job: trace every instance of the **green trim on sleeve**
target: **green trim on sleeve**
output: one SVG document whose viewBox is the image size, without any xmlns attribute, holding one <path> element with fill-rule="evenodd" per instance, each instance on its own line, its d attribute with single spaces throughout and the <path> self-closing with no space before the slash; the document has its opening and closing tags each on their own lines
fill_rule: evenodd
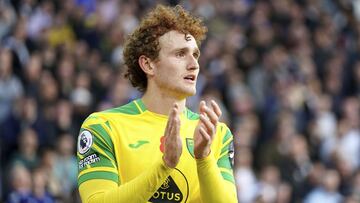
<svg viewBox="0 0 360 203">
<path fill-rule="evenodd" d="M 110 121 L 106 121 L 105 123 L 107 127 L 111 130 L 112 130 L 111 127 L 110 123 L 108 122 Z"/>
<path fill-rule="evenodd" d="M 97 135 L 101 136 L 101 138 L 103 138 L 106 143 L 111 149 L 112 151 L 114 148 L 110 135 L 108 133 L 101 124 L 93 124 L 89 126 L 90 128 L 91 129 L 97 133 Z"/>
<path fill-rule="evenodd" d="M 229 158 L 228 156 L 224 155 L 224 156 L 220 158 L 217 162 L 218 167 L 221 168 L 225 168 L 231 170 L 232 170 L 232 169 Z"/>
<path fill-rule="evenodd" d="M 227 127 L 226 132 L 226 133 L 222 141 L 222 144 L 224 144 L 232 137 L 232 133 L 231 132 Z"/>
<path fill-rule="evenodd" d="M 99 171 L 96 171 L 92 172 L 86 173 L 82 175 L 78 178 L 78 186 L 79 186 L 84 182 L 88 180 L 96 179 L 100 179 L 109 180 L 113 181 L 119 185 L 120 185 L 119 179 L 118 175 L 112 172 Z"/>
<path fill-rule="evenodd" d="M 221 155 L 225 152 L 229 150 L 229 146 L 231 142 L 230 142 L 222 148 L 220 155 Z"/>
<path fill-rule="evenodd" d="M 235 181 L 233 175 L 230 174 L 226 172 L 222 171 L 221 170 L 221 174 L 224 179 L 225 180 L 230 182 L 234 184 L 235 184 Z"/>
</svg>

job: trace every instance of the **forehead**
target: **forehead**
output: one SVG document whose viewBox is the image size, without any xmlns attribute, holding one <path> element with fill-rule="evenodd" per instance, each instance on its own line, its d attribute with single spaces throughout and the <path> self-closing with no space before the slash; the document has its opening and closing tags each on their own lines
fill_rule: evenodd
<svg viewBox="0 0 360 203">
<path fill-rule="evenodd" d="M 170 50 L 187 47 L 191 49 L 198 49 L 198 47 L 195 39 L 191 34 L 187 34 L 181 33 L 177 31 L 170 31 L 159 37 L 159 43 L 162 51 L 163 50 Z"/>
</svg>

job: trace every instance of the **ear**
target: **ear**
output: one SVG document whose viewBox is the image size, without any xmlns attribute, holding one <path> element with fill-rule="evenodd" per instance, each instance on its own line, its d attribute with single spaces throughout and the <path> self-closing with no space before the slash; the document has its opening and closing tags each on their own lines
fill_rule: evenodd
<svg viewBox="0 0 360 203">
<path fill-rule="evenodd" d="M 154 75 L 154 69 L 150 58 L 146 57 L 145 55 L 141 55 L 138 60 L 139 65 L 141 68 L 146 74 L 151 76 Z"/>
</svg>

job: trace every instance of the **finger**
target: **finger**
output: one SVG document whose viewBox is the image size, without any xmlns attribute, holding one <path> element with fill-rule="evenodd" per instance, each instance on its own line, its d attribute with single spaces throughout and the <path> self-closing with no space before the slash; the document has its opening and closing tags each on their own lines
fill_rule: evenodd
<svg viewBox="0 0 360 203">
<path fill-rule="evenodd" d="M 206 115 L 214 125 L 216 125 L 218 121 L 218 119 L 219 119 L 217 115 L 214 111 L 214 110 L 209 108 L 209 107 L 206 106 L 204 107 Z"/>
<path fill-rule="evenodd" d="M 179 104 L 175 103 L 173 104 L 173 108 L 174 108 L 178 109 L 178 105 Z"/>
<path fill-rule="evenodd" d="M 207 117 L 206 109 L 208 108 L 205 101 L 203 99 L 200 103 L 199 109 L 199 113 L 204 115 L 205 117 L 206 119 Z"/>
<path fill-rule="evenodd" d="M 200 119 L 202 123 L 207 130 L 207 133 L 208 131 L 211 135 L 214 134 L 214 127 L 215 127 L 213 123 L 202 114 L 200 115 Z"/>
<path fill-rule="evenodd" d="M 205 128 L 201 127 L 200 126 L 199 131 L 203 138 L 206 142 L 210 142 L 211 140 L 211 136 L 206 132 Z"/>
<path fill-rule="evenodd" d="M 178 106 L 175 102 L 172 108 L 172 117 L 175 117 L 178 113 Z"/>
<path fill-rule="evenodd" d="M 171 134 L 172 137 L 176 137 L 180 135 L 179 130 L 180 132 L 180 121 L 179 114 L 177 111 L 176 114 L 173 119 L 173 126 Z"/>
<path fill-rule="evenodd" d="M 222 112 L 218 104 L 213 100 L 211 100 L 211 106 L 213 110 L 216 114 L 219 118 L 222 114 Z"/>
<path fill-rule="evenodd" d="M 164 136 L 169 136 L 170 132 L 172 128 L 172 124 L 173 126 L 172 121 L 173 121 L 172 116 L 171 117 L 172 111 L 169 116 L 165 130 Z"/>
<path fill-rule="evenodd" d="M 180 122 L 178 108 L 177 104 L 174 104 L 172 118 L 171 117 L 172 121 L 172 128 L 170 134 L 171 137 L 176 137 L 178 133 L 180 124 Z"/>
<path fill-rule="evenodd" d="M 203 100 L 202 100 L 199 105 L 199 112 L 200 114 L 204 112 L 204 108 L 206 105 L 205 101 Z"/>
<path fill-rule="evenodd" d="M 169 135 L 171 131 L 171 130 L 173 127 L 174 119 L 173 119 L 176 115 L 177 108 L 178 108 L 177 104 L 174 104 L 173 108 L 171 110 L 169 115 L 167 124 L 165 130 L 165 136 Z"/>
</svg>

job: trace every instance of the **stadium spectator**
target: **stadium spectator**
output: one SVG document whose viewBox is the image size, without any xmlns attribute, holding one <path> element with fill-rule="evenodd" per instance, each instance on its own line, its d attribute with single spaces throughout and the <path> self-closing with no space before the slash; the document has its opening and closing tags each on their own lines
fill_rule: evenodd
<svg viewBox="0 0 360 203">
<path fill-rule="evenodd" d="M 24 166 L 27 170 L 31 171 L 36 168 L 39 162 L 38 149 L 38 134 L 31 128 L 26 128 L 20 132 L 21 134 L 18 138 L 18 149 L 19 149 L 17 153 L 13 154 L 10 160 L 10 168 L 11 168 L 16 165 L 20 165 Z"/>
<path fill-rule="evenodd" d="M 31 198 L 31 191 L 32 185 L 31 187 L 32 182 L 31 179 L 31 174 L 26 167 L 20 164 L 16 164 L 13 168 L 10 175 L 10 180 L 11 190 L 9 193 L 7 200 L 8 203 L 29 202 Z"/>
<path fill-rule="evenodd" d="M 17 99 L 22 96 L 24 92 L 23 87 L 23 85 L 20 80 L 18 75 L 14 74 L 14 70 L 12 62 L 13 62 L 13 55 L 12 55 L 10 50 L 1 47 L 0 52 L 0 122 L 3 122 L 6 116 L 10 113 L 12 105 L 16 100 Z"/>
<path fill-rule="evenodd" d="M 72 193 L 75 189 L 77 185 L 77 167 L 78 167 L 75 155 L 74 156 L 75 146 L 75 141 L 73 136 L 69 134 L 62 134 L 58 136 L 56 156 L 54 162 L 53 171 L 52 175 L 59 181 L 61 188 L 60 193 L 69 200 Z"/>
<path fill-rule="evenodd" d="M 334 170 L 326 170 L 322 177 L 323 180 L 321 185 L 320 185 L 315 188 L 308 194 L 304 200 L 305 203 L 326 202 L 333 203 L 337 203 L 341 202 L 343 198 L 341 194 L 338 191 L 340 180 L 339 174 Z"/>
<path fill-rule="evenodd" d="M 52 196 L 48 193 L 47 188 L 47 181 L 46 176 L 41 169 L 35 169 L 32 174 L 32 180 L 33 184 L 32 186 L 33 190 L 29 202 L 46 203 L 55 203 L 55 201 Z"/>
</svg>

